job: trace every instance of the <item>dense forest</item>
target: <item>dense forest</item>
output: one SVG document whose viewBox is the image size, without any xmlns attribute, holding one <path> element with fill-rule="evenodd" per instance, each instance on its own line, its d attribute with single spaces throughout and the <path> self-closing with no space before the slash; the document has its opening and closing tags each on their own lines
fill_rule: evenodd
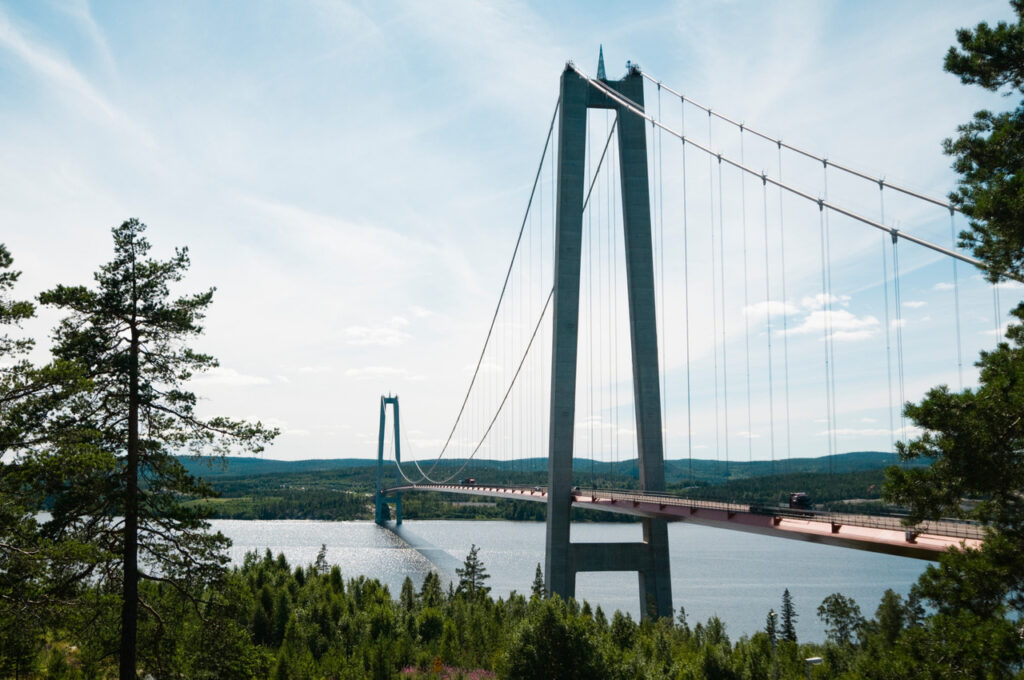
<svg viewBox="0 0 1024 680">
<path fill-rule="evenodd" d="M 916 591 L 907 601 L 889 590 L 871 617 L 865 617 L 857 603 L 837 593 L 819 603 L 794 603 L 787 590 L 780 593 L 779 610 L 765 612 L 765 630 L 733 640 L 720 619 L 691 623 L 682 610 L 673 619 L 636 621 L 618 611 L 610 615 L 588 604 L 545 597 L 539 570 L 531 593 L 493 599 L 488 592 L 486 567 L 472 549 L 458 573 L 459 581 L 444 587 L 436 573 L 429 574 L 418 590 L 408 577 L 397 595 L 372 578 L 345 578 L 339 569 L 324 562 L 292 567 L 282 555 L 248 553 L 242 565 L 228 571 L 194 598 L 182 598 L 173 588 L 144 583 L 143 596 L 165 615 L 146 610 L 140 614 L 139 662 L 157 677 L 202 678 L 273 678 L 282 680 L 426 678 L 595 679 L 673 678 L 731 680 L 803 680 L 808 672 L 807 659 L 822 659 L 812 670 L 816 678 L 1001 677 L 946 673 L 960 669 L 979 652 L 990 649 L 1004 654 L 1017 644 L 1016 630 L 1007 622 L 997 625 L 982 623 L 954 646 L 935 649 L 937 639 L 952 640 L 936 619 L 928 617 Z M 43 635 L 27 626 L 8 642 L 1 672 L 12 676 L 63 679 L 106 677 L 113 669 L 112 648 L 116 645 L 117 627 L 110 600 L 99 590 L 89 593 L 90 607 L 74 611 Z M 797 617 L 817 615 L 828 635 L 825 644 L 800 644 L 793 627 Z"/>
</svg>

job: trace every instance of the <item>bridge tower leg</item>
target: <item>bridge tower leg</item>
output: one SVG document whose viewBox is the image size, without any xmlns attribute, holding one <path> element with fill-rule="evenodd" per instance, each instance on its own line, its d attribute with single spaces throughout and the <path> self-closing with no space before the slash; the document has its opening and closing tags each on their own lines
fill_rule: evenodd
<svg viewBox="0 0 1024 680">
<path fill-rule="evenodd" d="M 578 343 L 579 301 L 584 196 L 587 113 L 590 108 L 613 109 L 618 117 L 618 138 L 635 410 L 636 414 L 640 488 L 657 492 L 665 489 L 653 260 L 645 121 L 624 109 L 567 67 L 561 76 L 556 217 L 551 400 L 545 574 L 548 591 L 564 598 L 574 597 L 576 573 L 590 571 L 637 571 L 642 617 L 672 617 L 672 605 L 666 520 L 644 518 L 642 543 L 571 543 L 570 523 Z M 622 80 L 607 81 L 599 67 L 599 77 L 608 86 L 643 108 L 643 79 L 639 70 L 632 67 Z"/>
<path fill-rule="evenodd" d="M 382 525 L 388 520 L 385 512 L 387 503 L 392 502 L 395 506 L 395 520 L 398 525 L 402 524 L 402 493 L 397 493 L 393 499 L 383 494 L 383 464 L 386 418 L 386 408 L 389 403 L 392 407 L 393 421 L 393 431 L 395 446 L 395 460 L 400 463 L 400 421 L 398 396 L 381 396 L 380 407 L 378 450 L 375 501 L 375 522 Z"/>
</svg>

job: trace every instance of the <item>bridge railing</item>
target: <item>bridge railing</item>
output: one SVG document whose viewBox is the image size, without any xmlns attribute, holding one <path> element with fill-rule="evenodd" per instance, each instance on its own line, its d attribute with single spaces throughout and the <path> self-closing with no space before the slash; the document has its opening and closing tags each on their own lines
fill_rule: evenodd
<svg viewBox="0 0 1024 680">
<path fill-rule="evenodd" d="M 950 519 L 932 521 L 928 520 L 912 525 L 904 524 L 906 515 L 872 515 L 793 509 L 788 507 L 759 504 L 745 504 L 689 498 L 663 494 L 652 494 L 621 490 L 588 489 L 578 492 L 582 494 L 599 495 L 617 500 L 647 502 L 724 511 L 763 514 L 842 525 L 891 530 L 904 532 L 909 530 L 918 534 L 930 534 L 983 540 L 985 531 L 983 526 L 975 522 Z"/>
<path fill-rule="evenodd" d="M 984 540 L 985 528 L 976 522 L 948 519 L 933 521 L 929 520 L 913 525 L 904 524 L 906 515 L 872 515 L 796 509 L 779 506 L 696 499 L 662 493 L 646 493 L 629 490 L 584 488 L 574 487 L 572 493 L 578 496 L 634 503 L 657 503 L 662 505 L 721 511 L 732 513 L 751 513 L 841 525 L 961 538 Z M 435 485 L 419 485 L 396 488 L 403 490 L 419 489 L 423 490 L 440 489 L 464 492 L 470 494 L 484 492 L 499 493 L 503 491 L 520 492 L 525 496 L 539 492 L 546 494 L 547 487 L 541 486 L 439 484 Z"/>
</svg>

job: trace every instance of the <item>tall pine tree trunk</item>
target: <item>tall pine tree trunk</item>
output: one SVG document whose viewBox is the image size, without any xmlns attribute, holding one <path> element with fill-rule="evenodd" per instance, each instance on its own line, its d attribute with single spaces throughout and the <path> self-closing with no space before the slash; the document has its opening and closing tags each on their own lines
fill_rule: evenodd
<svg viewBox="0 0 1024 680">
<path fill-rule="evenodd" d="M 127 458 L 125 488 L 125 512 L 123 566 L 123 600 L 121 622 L 120 680 L 135 680 L 136 675 L 138 592 L 138 567 L 137 563 L 138 541 L 137 531 L 138 523 L 138 472 L 139 438 L 139 336 L 133 322 L 129 362 L 129 405 Z"/>
</svg>

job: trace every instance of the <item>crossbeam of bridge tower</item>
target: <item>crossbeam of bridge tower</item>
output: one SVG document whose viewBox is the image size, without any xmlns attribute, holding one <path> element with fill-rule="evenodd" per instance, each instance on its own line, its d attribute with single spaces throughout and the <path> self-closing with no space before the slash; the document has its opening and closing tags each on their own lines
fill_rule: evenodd
<svg viewBox="0 0 1024 680">
<path fill-rule="evenodd" d="M 588 108 L 609 109 L 616 111 L 623 214 L 628 299 L 640 487 L 650 492 L 665 489 L 651 226 L 645 121 L 614 102 L 567 66 L 561 77 L 557 179 L 551 402 L 545 575 L 548 592 L 566 598 L 575 596 L 576 573 L 594 571 L 637 571 L 642 616 L 672 617 L 672 605 L 666 520 L 644 518 L 642 543 L 571 543 L 570 537 L 581 258 L 585 169 Z M 601 81 L 643 108 L 643 78 L 639 69 L 631 66 L 623 80 Z M 603 75 L 603 56 L 598 72 Z"/>
<path fill-rule="evenodd" d="M 402 524 L 402 493 L 397 491 L 393 499 L 383 494 L 383 462 L 386 426 L 386 409 L 387 405 L 392 405 L 393 431 L 396 462 L 400 464 L 400 424 L 398 396 L 381 396 L 380 407 L 378 449 L 375 502 L 375 522 L 383 525 L 386 521 L 385 510 L 387 503 L 393 502 L 395 506 L 395 520 L 398 525 Z"/>
</svg>

